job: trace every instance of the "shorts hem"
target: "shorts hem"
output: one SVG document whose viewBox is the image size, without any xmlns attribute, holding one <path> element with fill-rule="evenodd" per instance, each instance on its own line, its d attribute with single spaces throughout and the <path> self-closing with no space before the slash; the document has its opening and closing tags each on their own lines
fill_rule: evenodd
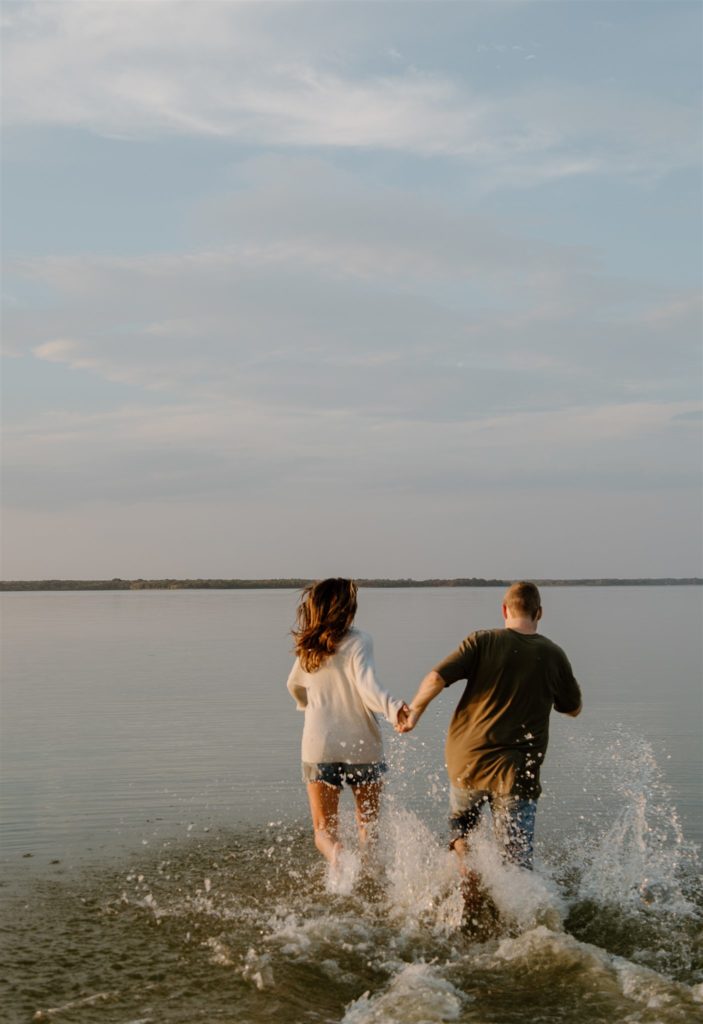
<svg viewBox="0 0 703 1024">
<path fill-rule="evenodd" d="M 322 782 L 335 788 L 342 788 L 345 784 L 351 786 L 367 785 L 379 782 L 383 774 L 389 770 L 385 761 L 369 763 L 320 762 L 318 763 L 302 762 L 302 779 L 304 783 L 315 782 Z"/>
</svg>

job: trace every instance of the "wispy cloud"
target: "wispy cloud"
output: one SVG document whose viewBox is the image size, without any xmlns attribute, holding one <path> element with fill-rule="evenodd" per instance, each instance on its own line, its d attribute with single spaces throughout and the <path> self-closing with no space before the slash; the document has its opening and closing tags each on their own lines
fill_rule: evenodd
<svg viewBox="0 0 703 1024">
<path fill-rule="evenodd" d="M 401 416 L 421 400 L 424 418 L 457 419 L 467 407 L 484 414 L 507 402 L 520 408 L 647 399 L 688 399 L 695 389 L 689 368 L 696 363 L 701 318 L 699 294 L 609 274 L 590 247 L 533 240 L 485 215 L 458 211 L 452 204 L 385 187 L 368 188 L 317 160 L 256 160 L 243 167 L 245 187 L 200 205 L 192 220 L 207 246 L 179 253 L 123 257 L 82 255 L 15 260 L 8 269 L 26 291 L 35 285 L 44 296 L 41 306 L 16 304 L 6 315 L 6 335 L 15 350 L 150 390 L 255 396 L 264 404 L 306 405 L 312 386 L 317 404 Z"/>
<path fill-rule="evenodd" d="M 359 409 L 383 406 L 390 416 L 413 403 L 421 386 L 425 416 L 459 415 L 466 393 L 485 410 L 503 399 L 523 404 L 546 401 L 551 391 L 559 401 L 580 400 L 589 392 L 594 402 L 618 392 L 637 397 L 636 381 L 660 394 L 691 392 L 691 378 L 670 361 L 675 351 L 689 364 L 697 345 L 696 297 L 660 298 L 660 304 L 641 294 L 636 311 L 622 315 L 617 287 L 604 276 L 534 271 L 535 287 L 519 282 L 520 301 L 511 312 L 479 304 L 459 310 L 444 306 L 437 297 L 413 295 L 407 282 L 367 291 L 353 274 L 344 280 L 335 268 L 328 275 L 322 257 L 306 267 L 295 249 L 285 261 L 255 265 L 246 245 L 243 254 L 228 250 L 148 258 L 57 258 L 21 264 L 20 268 L 54 291 L 55 301 L 41 310 L 8 311 L 5 328 L 15 350 L 149 389 L 195 388 L 207 393 L 255 394 L 266 402 L 306 403 L 305 381 L 314 382 L 318 404 L 350 404 Z M 625 305 L 632 306 L 630 288 L 624 283 Z M 672 380 L 661 378 L 665 368 Z"/>
<path fill-rule="evenodd" d="M 277 147 L 391 150 L 425 156 L 449 156 L 465 162 L 489 185 L 529 186 L 564 178 L 605 174 L 652 177 L 697 162 L 701 135 L 695 107 L 653 96 L 624 95 L 603 84 L 583 89 L 561 84 L 558 89 L 543 84 L 478 91 L 470 81 L 437 68 L 406 66 L 391 55 L 387 70 L 366 71 L 328 56 L 341 41 L 331 10 L 319 30 L 304 39 L 275 31 L 283 13 L 278 5 L 170 3 L 168 19 L 159 4 L 73 2 L 6 5 L 4 114 L 9 124 L 80 126 L 100 134 L 129 138 L 175 135 L 233 138 L 245 143 Z"/>
<path fill-rule="evenodd" d="M 359 421 L 353 410 L 264 408 L 242 399 L 234 405 L 204 403 L 176 404 L 158 411 L 132 406 L 97 415 L 46 413 L 32 423 L 10 431 L 6 440 L 6 495 L 8 502 L 30 508 L 72 506 L 117 499 L 147 503 L 170 498 L 185 500 L 196 493 L 201 501 L 220 495 L 230 502 L 245 490 L 250 499 L 324 493 L 331 487 L 351 488 L 369 497 L 380 492 L 470 495 L 477 491 L 541 487 L 556 491 L 588 487 L 597 492 L 606 486 L 626 490 L 691 488 L 690 463 L 700 448 L 696 424 L 684 421 L 694 403 L 619 404 L 468 418 L 460 424 L 407 418 L 394 422 L 371 416 Z M 652 479 L 641 445 L 653 443 L 671 448 L 667 467 Z M 364 459 L 339 459 L 350 444 Z"/>
</svg>

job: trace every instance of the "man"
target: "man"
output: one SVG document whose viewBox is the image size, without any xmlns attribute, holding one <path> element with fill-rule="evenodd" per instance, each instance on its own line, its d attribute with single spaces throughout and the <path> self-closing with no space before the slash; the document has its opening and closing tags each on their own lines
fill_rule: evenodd
<svg viewBox="0 0 703 1024">
<path fill-rule="evenodd" d="M 497 833 L 510 861 L 528 869 L 532 866 L 536 802 L 541 792 L 539 772 L 547 748 L 549 716 L 553 706 L 559 712 L 575 717 L 582 711 L 581 692 L 563 650 L 536 630 L 543 613 L 539 591 L 535 584 L 522 581 L 509 586 L 501 606 L 506 628 L 473 632 L 453 652 L 425 676 L 413 700 L 405 723 L 397 731 L 406 733 L 413 728 L 431 701 L 446 687 L 461 679 L 468 681 L 451 720 L 446 741 L 446 761 L 449 774 L 452 846 L 461 858 L 467 851 L 467 837 L 477 825 L 483 808 L 489 804 Z"/>
</svg>

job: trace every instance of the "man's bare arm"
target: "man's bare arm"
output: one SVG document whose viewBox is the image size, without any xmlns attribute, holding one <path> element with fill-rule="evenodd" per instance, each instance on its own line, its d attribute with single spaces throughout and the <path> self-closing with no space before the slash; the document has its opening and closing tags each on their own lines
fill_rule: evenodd
<svg viewBox="0 0 703 1024">
<path fill-rule="evenodd" d="M 444 679 L 435 671 L 431 670 L 422 681 L 415 696 L 411 702 L 408 715 L 404 724 L 398 731 L 407 733 L 413 729 L 429 704 L 445 687 Z"/>
</svg>

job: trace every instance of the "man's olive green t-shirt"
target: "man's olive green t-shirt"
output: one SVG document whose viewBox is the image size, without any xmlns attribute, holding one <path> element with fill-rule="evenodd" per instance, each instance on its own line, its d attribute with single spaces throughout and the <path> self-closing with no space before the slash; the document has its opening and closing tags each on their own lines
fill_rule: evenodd
<svg viewBox="0 0 703 1024">
<path fill-rule="evenodd" d="M 549 718 L 552 708 L 565 713 L 577 710 L 581 703 L 581 693 L 563 649 L 542 635 L 520 633 L 510 628 L 477 631 L 468 636 L 453 653 L 434 668 L 448 686 L 459 680 L 468 680 L 449 727 L 446 744 L 446 759 L 450 782 L 461 788 L 487 790 L 497 795 L 513 795 L 528 799 L 537 798 L 541 791 L 539 772 L 547 749 Z"/>
</svg>

